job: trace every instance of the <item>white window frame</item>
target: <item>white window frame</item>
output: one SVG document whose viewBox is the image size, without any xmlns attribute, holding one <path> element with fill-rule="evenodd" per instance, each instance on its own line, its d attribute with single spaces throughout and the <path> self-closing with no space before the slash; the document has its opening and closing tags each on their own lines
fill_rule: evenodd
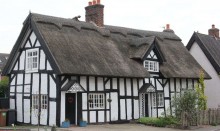
<svg viewBox="0 0 220 131">
<path fill-rule="evenodd" d="M 32 109 L 39 109 L 39 94 L 32 94 Z"/>
<path fill-rule="evenodd" d="M 39 61 L 39 49 L 37 48 L 35 49 L 30 49 L 26 51 L 26 72 L 34 72 L 38 71 Z"/>
<path fill-rule="evenodd" d="M 39 109 L 40 104 L 39 106 L 39 101 L 41 100 L 41 107 L 40 108 L 43 109 L 47 109 L 48 107 L 48 95 L 44 94 L 38 95 L 40 94 L 32 94 L 32 109 L 35 109 L 33 110 L 38 109 Z M 40 98 L 41 96 L 41 99 Z"/>
<path fill-rule="evenodd" d="M 44 94 L 42 94 L 41 97 L 41 109 L 47 109 L 48 105 L 48 95 Z"/>
<path fill-rule="evenodd" d="M 105 97 L 104 93 L 91 93 L 88 95 L 89 109 L 104 109 L 105 107 Z"/>
<path fill-rule="evenodd" d="M 153 102 L 153 107 L 164 107 L 164 93 L 160 92 L 159 93 L 155 94 L 157 93 L 153 93 L 152 98 L 153 100 L 152 104 Z M 157 94 L 157 98 L 156 100 L 156 96 Z M 157 102 L 156 103 L 156 101 L 157 101 Z"/>
<path fill-rule="evenodd" d="M 143 64 L 144 64 L 144 68 L 151 72 L 159 72 L 159 62 L 155 61 L 145 60 Z"/>
</svg>

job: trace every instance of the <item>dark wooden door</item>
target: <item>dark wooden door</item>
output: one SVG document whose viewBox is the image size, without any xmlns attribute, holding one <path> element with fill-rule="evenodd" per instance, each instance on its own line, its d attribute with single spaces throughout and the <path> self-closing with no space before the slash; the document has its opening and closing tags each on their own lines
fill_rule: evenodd
<svg viewBox="0 0 220 131">
<path fill-rule="evenodd" d="M 149 117 L 148 104 L 148 94 L 145 94 L 145 117 Z"/>
<path fill-rule="evenodd" d="M 65 117 L 70 120 L 70 124 L 75 124 L 76 112 L 76 97 L 75 93 L 66 93 L 66 113 Z"/>
</svg>

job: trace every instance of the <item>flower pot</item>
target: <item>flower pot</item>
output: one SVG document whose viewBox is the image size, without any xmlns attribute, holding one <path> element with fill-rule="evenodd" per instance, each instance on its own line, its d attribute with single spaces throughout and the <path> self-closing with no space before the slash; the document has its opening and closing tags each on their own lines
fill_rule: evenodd
<svg viewBox="0 0 220 131">
<path fill-rule="evenodd" d="M 87 122 L 85 121 L 80 121 L 79 126 L 82 127 L 86 127 L 87 126 Z"/>
<path fill-rule="evenodd" d="M 61 127 L 64 128 L 69 128 L 70 126 L 70 122 L 69 121 L 66 121 L 62 122 L 62 123 Z"/>
</svg>

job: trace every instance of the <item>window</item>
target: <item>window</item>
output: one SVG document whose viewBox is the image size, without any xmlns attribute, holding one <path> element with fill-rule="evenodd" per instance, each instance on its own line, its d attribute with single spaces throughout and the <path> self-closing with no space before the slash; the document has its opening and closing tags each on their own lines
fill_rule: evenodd
<svg viewBox="0 0 220 131">
<path fill-rule="evenodd" d="M 158 93 L 157 96 L 157 101 L 158 107 L 163 107 L 164 105 L 164 97 L 163 93 Z"/>
<path fill-rule="evenodd" d="M 105 104 L 105 101 L 104 94 L 100 93 L 101 94 L 92 93 L 90 94 L 89 95 L 88 100 L 89 104 L 89 108 L 92 109 L 103 109 Z"/>
<path fill-rule="evenodd" d="M 38 109 L 39 103 L 39 95 L 34 94 L 33 96 L 32 94 L 32 108 L 34 109 Z"/>
<path fill-rule="evenodd" d="M 153 107 L 157 107 L 155 106 L 158 105 L 158 107 L 163 107 L 164 105 L 164 94 L 162 93 L 157 93 L 157 104 L 156 101 L 156 93 L 153 93 L 152 100 L 153 98 Z"/>
<path fill-rule="evenodd" d="M 159 62 L 155 61 L 153 61 L 145 60 L 144 63 L 144 69 L 145 67 L 148 71 L 155 72 L 159 72 Z"/>
<path fill-rule="evenodd" d="M 0 64 L 2 62 L 1 58 L 0 60 Z"/>
<path fill-rule="evenodd" d="M 32 97 L 32 108 L 35 109 L 39 109 L 39 105 L 40 107 L 39 102 L 40 100 L 41 102 L 41 109 L 47 109 L 48 103 L 48 99 L 47 95 L 43 94 L 45 95 L 33 94 Z"/>
<path fill-rule="evenodd" d="M 41 105 L 42 109 L 47 109 L 47 104 L 48 106 L 47 101 L 48 103 L 48 99 L 47 95 L 41 95 Z"/>
<path fill-rule="evenodd" d="M 38 68 L 38 49 L 29 49 L 31 50 L 27 50 L 26 55 L 26 70 L 29 71 L 36 71 Z"/>
</svg>

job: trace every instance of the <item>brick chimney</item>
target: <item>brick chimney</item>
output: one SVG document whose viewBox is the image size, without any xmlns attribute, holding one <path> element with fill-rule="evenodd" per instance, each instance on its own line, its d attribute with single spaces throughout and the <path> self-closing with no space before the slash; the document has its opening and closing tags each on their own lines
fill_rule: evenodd
<svg viewBox="0 0 220 131">
<path fill-rule="evenodd" d="M 214 27 L 216 26 L 213 24 L 211 29 L 208 30 L 208 34 L 217 38 L 219 38 L 219 29 Z"/>
<path fill-rule="evenodd" d="M 97 26 L 102 27 L 103 27 L 104 23 L 104 5 L 102 5 L 100 0 L 94 0 L 89 2 L 87 7 L 85 7 L 86 13 L 86 17 L 85 15 L 86 21 L 87 22 L 91 22 L 91 21 L 95 23 Z"/>
<path fill-rule="evenodd" d="M 168 32 L 173 33 L 175 32 L 171 29 L 170 28 L 170 24 L 166 24 L 166 28 L 162 31 L 164 32 Z"/>
</svg>

